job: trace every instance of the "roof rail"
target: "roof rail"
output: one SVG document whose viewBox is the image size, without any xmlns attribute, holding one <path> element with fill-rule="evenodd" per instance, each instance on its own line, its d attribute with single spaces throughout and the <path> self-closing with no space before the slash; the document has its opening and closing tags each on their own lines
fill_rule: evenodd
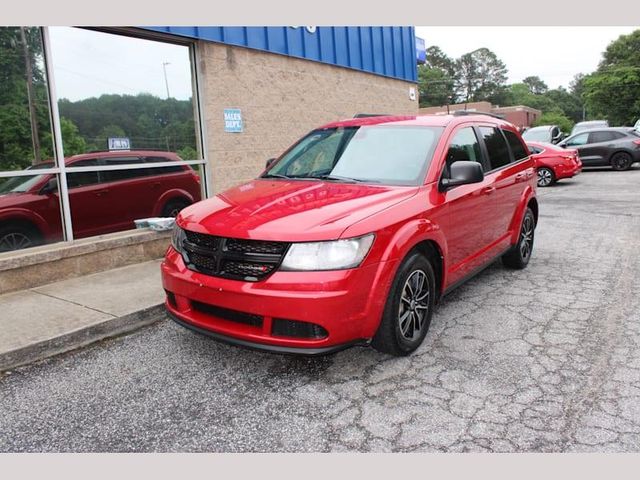
<svg viewBox="0 0 640 480">
<path fill-rule="evenodd" d="M 453 112 L 452 113 L 453 116 L 458 116 L 479 115 L 484 115 L 504 120 L 505 116 L 486 112 L 481 112 L 465 110 L 457 110 Z"/>
<path fill-rule="evenodd" d="M 390 116 L 389 114 L 385 114 L 367 113 L 358 113 L 354 115 L 353 118 L 364 118 L 369 117 L 386 116 Z"/>
</svg>

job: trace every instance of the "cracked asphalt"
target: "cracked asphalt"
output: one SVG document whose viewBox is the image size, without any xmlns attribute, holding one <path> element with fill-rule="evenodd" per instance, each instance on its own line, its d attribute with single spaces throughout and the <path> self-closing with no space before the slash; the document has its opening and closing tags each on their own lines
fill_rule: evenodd
<svg viewBox="0 0 640 480">
<path fill-rule="evenodd" d="M 627 172 L 589 171 L 548 189 L 539 189 L 540 214 L 533 257 L 526 271 L 508 271 L 497 263 L 444 299 L 436 312 L 425 343 L 411 358 L 391 358 L 366 348 L 355 348 L 327 357 L 316 359 L 277 356 L 221 345 L 167 321 L 131 334 L 0 376 L 0 451 L 213 451 L 217 452 L 346 451 L 640 452 L 640 167 Z"/>
</svg>

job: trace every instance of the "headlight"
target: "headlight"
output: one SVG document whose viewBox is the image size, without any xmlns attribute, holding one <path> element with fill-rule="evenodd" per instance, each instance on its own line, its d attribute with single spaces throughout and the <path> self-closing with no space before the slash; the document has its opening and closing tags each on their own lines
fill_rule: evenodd
<svg viewBox="0 0 640 480">
<path fill-rule="evenodd" d="M 183 243 L 186 239 L 186 236 L 184 230 L 180 228 L 176 223 L 173 229 L 171 242 L 174 249 L 179 253 L 183 253 L 184 249 L 183 247 Z"/>
<path fill-rule="evenodd" d="M 362 237 L 335 241 L 300 243 L 293 243 L 287 253 L 281 266 L 282 270 L 312 271 L 349 269 L 358 266 L 366 256 L 374 240 L 374 235 L 370 234 Z"/>
</svg>

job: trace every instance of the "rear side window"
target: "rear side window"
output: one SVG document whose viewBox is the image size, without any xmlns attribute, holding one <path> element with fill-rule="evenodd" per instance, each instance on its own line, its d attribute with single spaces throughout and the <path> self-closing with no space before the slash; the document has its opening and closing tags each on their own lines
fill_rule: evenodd
<svg viewBox="0 0 640 480">
<path fill-rule="evenodd" d="M 589 134 L 589 138 L 588 143 L 597 143 L 611 141 L 617 138 L 621 138 L 615 135 L 616 132 L 602 131 L 597 131 Z"/>
<path fill-rule="evenodd" d="M 497 169 L 509 164 L 511 160 L 508 147 L 505 139 L 499 129 L 490 127 L 480 127 L 480 131 L 485 143 L 488 153 L 491 170 Z"/>
<path fill-rule="evenodd" d="M 482 163 L 482 159 L 480 147 L 478 140 L 472 127 L 466 127 L 458 131 L 452 139 L 447 152 L 446 162 L 447 174 L 451 165 L 451 164 L 457 161 L 472 161 Z"/>
<path fill-rule="evenodd" d="M 109 170 L 101 172 L 101 177 L 103 182 L 110 182 L 127 180 L 145 176 L 148 174 L 144 169 L 130 169 L 126 170 Z M 105 166 L 112 166 L 126 164 L 139 164 L 143 163 L 141 158 L 137 157 L 107 157 L 101 160 L 103 160 Z"/>
<path fill-rule="evenodd" d="M 519 137 L 514 133 L 508 130 L 502 130 L 508 142 L 514 157 L 515 162 L 525 158 L 529 156 L 529 152 L 523 144 Z"/>
</svg>

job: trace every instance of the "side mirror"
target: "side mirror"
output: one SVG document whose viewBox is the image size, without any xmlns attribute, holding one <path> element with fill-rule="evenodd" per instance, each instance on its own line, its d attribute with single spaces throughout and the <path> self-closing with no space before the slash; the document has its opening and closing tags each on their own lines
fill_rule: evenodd
<svg viewBox="0 0 640 480">
<path fill-rule="evenodd" d="M 52 177 L 41 189 L 39 193 L 44 195 L 46 194 L 50 194 L 58 191 L 58 182 L 56 177 Z"/>
<path fill-rule="evenodd" d="M 482 166 L 480 163 L 471 161 L 456 161 L 450 165 L 450 178 L 445 178 L 441 180 L 440 185 L 442 190 L 446 190 L 453 187 L 461 185 L 477 183 L 483 181 L 484 177 Z"/>
<path fill-rule="evenodd" d="M 269 168 L 276 160 L 275 158 L 271 158 L 266 161 L 266 168 Z"/>
</svg>

